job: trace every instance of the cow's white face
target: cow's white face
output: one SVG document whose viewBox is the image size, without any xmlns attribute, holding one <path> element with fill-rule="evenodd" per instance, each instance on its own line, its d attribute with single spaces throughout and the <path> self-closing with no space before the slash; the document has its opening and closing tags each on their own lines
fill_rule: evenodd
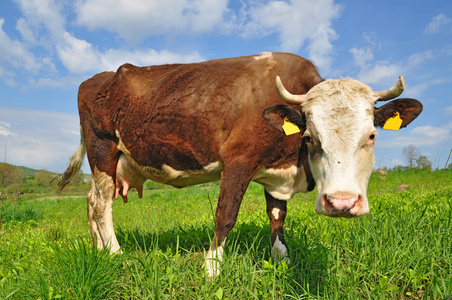
<svg viewBox="0 0 452 300">
<path fill-rule="evenodd" d="M 318 196 L 316 206 L 316 212 L 335 217 L 354 217 L 369 213 L 369 206 L 366 194 L 368 182 L 374 163 L 374 142 L 377 132 L 374 126 L 383 127 L 386 121 L 398 113 L 402 121 L 400 127 L 405 127 L 417 117 L 422 112 L 422 104 L 415 99 L 405 98 L 393 100 L 378 108 L 374 108 L 376 101 L 386 101 L 397 98 L 404 91 L 404 82 L 403 77 L 392 87 L 384 91 L 373 91 L 366 85 L 352 79 L 326 80 L 312 87 L 307 94 L 295 95 L 286 90 L 278 76 L 276 82 L 276 89 L 279 96 L 284 102 L 295 105 L 301 105 L 301 112 L 287 105 L 276 105 L 266 108 L 263 113 L 264 118 L 273 128 L 284 133 L 284 124 L 288 120 L 297 125 L 303 135 L 303 142 L 307 144 L 310 170 L 317 187 Z M 302 143 L 300 157 L 303 159 L 305 149 Z"/>
<path fill-rule="evenodd" d="M 318 196 L 316 206 L 316 212 L 330 216 L 353 217 L 370 213 L 366 194 L 368 182 L 374 163 L 374 140 L 377 132 L 374 126 L 374 107 L 375 97 L 369 87 L 357 81 L 349 79 L 341 79 L 339 80 L 327 80 L 313 87 L 306 96 L 306 100 L 302 106 L 306 117 L 306 128 L 303 137 L 308 146 L 310 167 L 316 183 Z"/>
</svg>

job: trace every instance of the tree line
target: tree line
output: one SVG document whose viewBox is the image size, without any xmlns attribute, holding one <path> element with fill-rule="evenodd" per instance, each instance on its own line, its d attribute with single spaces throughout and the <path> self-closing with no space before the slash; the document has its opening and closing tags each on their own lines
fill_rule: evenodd
<svg viewBox="0 0 452 300">
<path fill-rule="evenodd" d="M 407 164 L 407 168 L 410 170 L 412 169 L 427 170 L 431 170 L 432 168 L 432 163 L 428 158 L 427 156 L 423 155 L 421 155 L 422 152 L 420 148 L 412 144 L 409 145 L 403 149 L 402 155 L 405 159 Z"/>
<path fill-rule="evenodd" d="M 57 187 L 58 180 L 54 180 L 59 174 L 45 170 L 34 170 L 12 165 L 8 163 L 0 163 L 0 191 L 1 195 L 9 197 L 17 197 L 19 194 L 24 193 L 38 191 L 42 192 L 55 190 Z M 84 173 L 80 171 L 80 172 L 70 184 L 69 190 L 77 189 L 86 186 Z"/>
</svg>

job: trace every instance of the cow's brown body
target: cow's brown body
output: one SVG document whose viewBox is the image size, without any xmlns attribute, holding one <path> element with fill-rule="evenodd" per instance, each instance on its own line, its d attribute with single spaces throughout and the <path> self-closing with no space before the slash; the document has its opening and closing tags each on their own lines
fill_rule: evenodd
<svg viewBox="0 0 452 300">
<path fill-rule="evenodd" d="M 101 73 L 86 81 L 80 86 L 78 102 L 81 123 L 82 143 L 60 184 L 62 188 L 79 165 L 86 149 L 93 176 L 93 187 L 88 198 L 88 215 L 92 234 L 97 240 L 98 248 L 110 247 L 113 252 L 120 250 L 113 229 L 111 213 L 113 196 L 122 195 L 126 202 L 129 188 L 137 188 L 141 197 L 143 181 L 149 179 L 179 187 L 221 179 L 221 184 L 215 224 L 215 234 L 206 262 L 209 275 L 216 275 L 219 263 L 210 261 L 222 258 L 222 247 L 227 235 L 235 224 L 241 201 L 250 181 L 254 180 L 264 185 L 268 213 L 271 223 L 273 249 L 284 257 L 286 253 L 283 235 L 283 224 L 286 212 L 286 202 L 294 193 L 312 190 L 315 184 L 308 161 L 308 148 L 301 138 L 305 130 L 300 106 L 284 106 L 275 88 L 275 77 L 280 76 L 286 87 L 294 94 L 302 95 L 321 82 L 322 78 L 310 62 L 298 56 L 285 53 L 265 53 L 260 55 L 215 60 L 194 64 L 187 64 L 138 67 L 128 64 L 121 66 L 117 72 Z M 290 111 L 289 118 L 299 125 L 302 133 L 286 136 L 278 129 L 285 115 Z"/>
<path fill-rule="evenodd" d="M 268 58 L 254 56 L 216 60 L 196 64 L 138 67 L 128 64 L 121 66 L 116 73 L 101 73 L 83 83 L 79 92 L 79 112 L 91 168 L 96 167 L 114 178 L 116 173 L 116 163 L 119 153 L 119 137 L 138 165 L 159 169 L 165 164 L 176 170 L 200 170 L 208 164 L 219 161 L 225 164 L 240 157 L 254 168 L 261 166 L 278 168 L 296 165 L 301 144 L 293 140 L 300 139 L 299 135 L 285 136 L 269 127 L 262 116 L 263 109 L 282 102 L 277 95 L 274 85 L 276 75 L 282 76 L 288 86 L 298 93 L 303 94 L 311 87 L 320 82 L 321 78 L 311 63 L 297 56 L 286 54 L 275 54 Z M 178 188 L 185 185 L 174 183 Z"/>
</svg>

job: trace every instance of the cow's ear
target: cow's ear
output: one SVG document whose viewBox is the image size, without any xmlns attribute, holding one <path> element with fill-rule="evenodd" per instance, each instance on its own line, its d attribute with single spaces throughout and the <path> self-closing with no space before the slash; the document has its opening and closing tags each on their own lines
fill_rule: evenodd
<svg viewBox="0 0 452 300">
<path fill-rule="evenodd" d="M 423 106 L 418 100 L 407 98 L 402 98 L 390 102 L 380 107 L 375 109 L 374 114 L 374 125 L 379 127 L 383 127 L 387 120 L 392 117 L 398 112 L 402 121 L 400 128 L 405 127 L 410 123 L 422 112 Z"/>
<path fill-rule="evenodd" d="M 305 119 L 303 115 L 298 111 L 291 107 L 286 105 L 275 105 L 269 107 L 264 110 L 263 115 L 264 118 L 272 127 L 281 132 L 284 133 L 283 126 L 285 122 L 285 119 L 296 125 L 300 130 L 302 132 L 304 132 L 306 126 L 305 123 Z"/>
</svg>

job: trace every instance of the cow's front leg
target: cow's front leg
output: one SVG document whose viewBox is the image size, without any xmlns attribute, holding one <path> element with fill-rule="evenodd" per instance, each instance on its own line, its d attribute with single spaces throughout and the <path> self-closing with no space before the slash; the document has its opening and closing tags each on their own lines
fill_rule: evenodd
<svg viewBox="0 0 452 300">
<path fill-rule="evenodd" d="M 95 169 L 93 176 L 93 183 L 92 188 L 88 197 L 88 206 L 87 210 L 88 214 L 88 219 L 91 231 L 91 236 L 99 249 L 109 248 L 112 253 L 116 253 L 120 252 L 120 247 L 114 231 L 112 215 L 113 195 L 115 186 L 112 177 Z"/>
<path fill-rule="evenodd" d="M 286 245 L 284 237 L 284 233 L 283 226 L 287 211 L 287 205 L 286 201 L 277 199 L 272 196 L 265 190 L 265 194 L 267 205 L 267 213 L 269 217 L 270 221 L 271 235 L 272 251 L 272 255 L 276 262 L 283 259 L 289 266 L 290 262 Z"/>
<path fill-rule="evenodd" d="M 220 189 L 220 194 L 215 216 L 215 231 L 211 246 L 206 256 L 205 266 L 207 274 L 210 277 L 218 276 L 220 272 L 220 265 L 223 259 L 223 248 L 227 236 L 234 226 L 236 222 L 239 210 L 243 197 L 251 179 L 253 172 L 248 170 L 243 169 L 244 162 L 226 166 L 222 174 Z"/>
</svg>

